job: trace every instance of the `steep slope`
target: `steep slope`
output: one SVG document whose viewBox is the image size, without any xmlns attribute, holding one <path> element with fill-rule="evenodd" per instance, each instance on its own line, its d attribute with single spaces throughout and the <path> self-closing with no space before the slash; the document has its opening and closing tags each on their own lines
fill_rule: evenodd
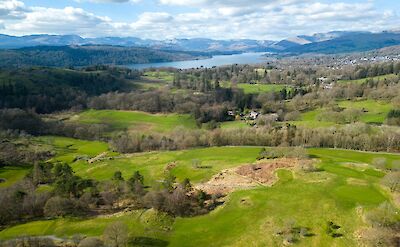
<svg viewBox="0 0 400 247">
<path fill-rule="evenodd" d="M 285 50 L 285 52 L 296 53 L 322 53 L 329 54 L 336 53 L 355 52 L 373 50 L 391 46 L 400 45 L 400 33 L 395 33 L 383 32 L 381 33 L 362 33 L 350 34 L 342 36 L 338 38 L 320 42 L 316 42 L 299 46 L 291 47 Z"/>
<path fill-rule="evenodd" d="M 140 63 L 163 62 L 192 59 L 206 57 L 208 54 L 197 52 L 184 52 L 164 51 L 146 48 L 128 47 L 104 46 L 40 46 L 11 50 L 0 50 L 0 66 L 5 67 L 41 66 L 61 67 L 76 66 L 85 66 L 101 64 L 114 64 L 118 65 Z"/>
</svg>

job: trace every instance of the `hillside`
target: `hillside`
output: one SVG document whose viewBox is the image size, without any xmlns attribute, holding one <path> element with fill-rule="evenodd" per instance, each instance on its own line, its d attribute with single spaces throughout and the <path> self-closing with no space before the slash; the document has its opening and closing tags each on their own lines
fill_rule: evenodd
<svg viewBox="0 0 400 247">
<path fill-rule="evenodd" d="M 125 78 L 135 78 L 139 76 L 130 70 L 120 69 L 122 70 L 103 68 L 93 71 L 85 71 L 65 69 L 41 68 L 13 69 L 4 69 L 0 70 L 0 108 L 14 108 L 35 109 L 40 113 L 45 113 L 57 110 L 62 110 L 78 104 L 85 104 L 84 97 L 92 96 L 115 91 L 121 91 L 132 88 Z"/>
<path fill-rule="evenodd" d="M 349 35 L 345 35 L 340 37 L 329 40 L 290 47 L 284 51 L 286 52 L 293 53 L 318 53 L 333 54 L 351 52 L 356 52 L 373 50 L 393 46 L 400 45 L 400 33 L 389 33 L 383 32 L 381 33 L 357 33 Z"/>
<path fill-rule="evenodd" d="M 387 47 L 400 44 L 400 33 L 395 31 L 380 32 L 374 33 L 370 32 L 352 31 L 334 31 L 325 33 L 318 33 L 311 35 L 300 35 L 276 41 L 266 40 L 241 39 L 223 40 L 204 38 L 171 39 L 159 40 L 143 39 L 135 37 L 109 37 L 85 38 L 75 35 L 31 35 L 18 37 L 5 35 L 0 35 L 0 49 L 16 49 L 30 47 L 53 46 L 75 46 L 71 48 L 89 49 L 87 48 L 99 46 L 103 49 L 111 50 L 110 53 L 116 53 L 115 49 L 126 49 L 125 52 L 131 53 L 137 51 L 136 58 L 128 60 L 131 63 L 141 63 L 180 60 L 188 59 L 188 56 L 203 56 L 202 52 L 206 52 L 213 55 L 217 54 L 247 52 L 302 53 L 339 53 L 348 52 L 365 51 Z M 123 63 L 108 58 L 107 63 Z M 121 46 L 118 48 L 114 47 L 110 48 L 110 46 Z M 67 48 L 57 48 L 65 51 Z M 124 55 L 122 60 L 127 61 Z M 43 51 L 43 48 L 35 48 Z M 83 53 L 86 50 L 78 50 Z"/>
<path fill-rule="evenodd" d="M 165 51 L 145 48 L 131 47 L 103 46 L 39 46 L 10 50 L 0 50 L 0 67 L 7 67 L 40 66 L 60 67 L 79 66 L 86 66 L 102 64 L 113 64 L 117 65 L 142 63 L 163 62 L 182 60 L 187 60 L 207 56 L 207 54 L 199 52 L 187 52 Z"/>
</svg>

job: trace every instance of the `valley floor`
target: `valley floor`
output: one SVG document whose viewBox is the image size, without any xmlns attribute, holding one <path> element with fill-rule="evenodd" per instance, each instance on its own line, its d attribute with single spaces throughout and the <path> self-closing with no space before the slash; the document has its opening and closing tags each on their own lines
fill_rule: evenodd
<svg viewBox="0 0 400 247">
<path fill-rule="evenodd" d="M 369 226 L 365 220 L 365 214 L 385 202 L 395 204 L 396 199 L 380 182 L 385 173 L 372 165 L 375 159 L 384 157 L 389 168 L 400 163 L 400 154 L 372 153 L 343 150 L 317 148 L 306 150 L 317 168 L 314 172 L 298 168 L 283 168 L 273 171 L 278 180 L 272 185 L 260 185 L 250 188 L 238 189 L 228 194 L 223 205 L 205 215 L 187 218 L 174 218 L 154 210 L 135 210 L 86 218 L 62 218 L 36 221 L 10 226 L 0 231 L 0 239 L 5 240 L 28 235 L 39 236 L 55 236 L 59 238 L 69 238 L 77 234 L 89 236 L 100 236 L 109 223 L 117 221 L 125 222 L 136 242 L 145 241 L 156 246 L 282 246 L 287 240 L 286 229 L 303 229 L 307 234 L 293 233 L 291 237 L 295 239 L 296 246 L 356 246 L 360 244 L 360 237 Z M 106 144 L 58 137 L 40 137 L 35 141 L 54 147 L 57 153 L 53 160 L 62 160 L 70 163 L 77 175 L 100 180 L 109 179 L 115 171 L 120 170 L 123 176 L 128 176 L 138 169 L 144 175 L 146 185 L 155 187 L 167 166 L 180 182 L 185 178 L 190 178 L 194 185 L 207 182 L 215 175 L 224 170 L 257 163 L 256 159 L 262 147 L 217 147 L 168 152 L 156 152 L 127 155 L 121 155 L 109 152 Z M 24 170 L 7 167 L 0 171 L 0 177 L 10 177 L 10 183 L 19 179 Z M 74 158 L 84 155 L 93 157 L 104 152 L 113 159 L 103 159 L 90 163 Z M 335 237 L 328 233 L 329 222 L 333 222 L 337 227 Z M 193 166 L 194 159 L 201 163 L 201 166 Z"/>
</svg>

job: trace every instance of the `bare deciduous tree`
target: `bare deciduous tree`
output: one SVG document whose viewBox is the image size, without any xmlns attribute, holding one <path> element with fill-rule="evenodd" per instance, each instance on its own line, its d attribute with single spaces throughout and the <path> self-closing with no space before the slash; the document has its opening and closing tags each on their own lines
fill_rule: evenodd
<svg viewBox="0 0 400 247">
<path fill-rule="evenodd" d="M 103 234 L 104 240 L 107 245 L 107 246 L 114 247 L 122 247 L 127 245 L 129 239 L 128 230 L 127 226 L 124 223 L 120 222 L 115 222 L 111 224 L 105 229 L 105 230 Z"/>
</svg>

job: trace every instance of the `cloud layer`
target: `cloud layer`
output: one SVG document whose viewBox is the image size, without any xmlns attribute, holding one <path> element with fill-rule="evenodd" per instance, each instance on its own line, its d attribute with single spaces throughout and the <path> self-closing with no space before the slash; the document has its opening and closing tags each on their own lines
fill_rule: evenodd
<svg viewBox="0 0 400 247">
<path fill-rule="evenodd" d="M 103 36 L 133 36 L 156 39 L 192 37 L 204 37 L 222 39 L 237 39 L 241 38 L 264 39 L 278 39 L 303 34 L 311 34 L 317 32 L 325 32 L 335 30 L 362 30 L 375 31 L 399 28 L 398 13 L 392 10 L 378 10 L 373 2 L 369 0 L 353 3 L 338 2 L 330 3 L 308 0 L 249 0 L 245 1 L 239 0 L 159 0 L 157 4 L 168 10 L 174 5 L 184 9 L 187 7 L 188 11 L 183 11 L 177 14 L 172 14 L 167 11 L 163 12 L 144 12 L 138 15 L 136 20 L 132 22 L 117 22 L 106 16 L 97 15 L 85 9 L 73 7 L 51 8 L 41 6 L 33 7 L 27 7 L 21 0 L 0 0 L 0 33 L 19 35 L 39 33 L 60 34 L 78 34 L 86 37 Z M 139 0 L 78 0 L 102 3 L 110 2 L 119 3 L 135 2 L 141 4 Z"/>
</svg>

